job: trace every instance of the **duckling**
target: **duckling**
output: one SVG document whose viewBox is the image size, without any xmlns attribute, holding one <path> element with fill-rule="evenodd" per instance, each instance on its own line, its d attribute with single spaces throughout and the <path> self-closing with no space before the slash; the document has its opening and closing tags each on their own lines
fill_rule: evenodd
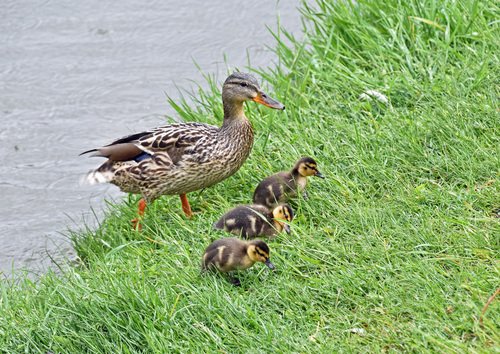
<svg viewBox="0 0 500 354">
<path fill-rule="evenodd" d="M 283 203 L 288 201 L 288 199 L 296 196 L 298 192 L 303 192 L 304 199 L 308 198 L 305 188 L 307 183 L 307 178 L 310 176 L 325 178 L 318 170 L 316 161 L 310 157 L 303 157 L 297 161 L 292 170 L 288 172 L 285 171 L 279 172 L 268 177 L 261 181 L 255 190 L 253 197 L 253 202 L 271 208 L 279 203 Z"/>
<path fill-rule="evenodd" d="M 286 204 L 282 204 L 275 207 L 272 211 L 263 205 L 244 205 L 238 206 L 230 210 L 226 213 L 213 225 L 215 229 L 220 229 L 245 238 L 254 238 L 258 236 L 265 236 L 273 238 L 279 233 L 283 231 L 290 233 L 290 226 L 287 222 L 291 222 L 294 216 L 292 208 Z"/>
<path fill-rule="evenodd" d="M 202 263 L 202 271 L 211 270 L 211 269 L 226 273 L 237 270 L 243 270 L 251 267 L 257 262 L 261 262 L 271 269 L 276 269 L 270 259 L 270 250 L 267 244 L 261 240 L 243 241 L 236 238 L 224 238 L 215 241 L 207 247 L 204 253 Z M 230 280 L 234 285 L 239 286 L 240 282 L 238 279 L 230 276 Z"/>
</svg>

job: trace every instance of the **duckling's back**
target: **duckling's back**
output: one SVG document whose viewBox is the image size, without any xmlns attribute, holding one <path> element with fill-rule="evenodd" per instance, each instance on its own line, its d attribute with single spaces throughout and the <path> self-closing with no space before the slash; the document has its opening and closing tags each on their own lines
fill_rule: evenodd
<svg viewBox="0 0 500 354">
<path fill-rule="evenodd" d="M 202 264 L 202 270 L 206 270 L 215 268 L 223 272 L 226 272 L 240 268 L 245 268 L 248 266 L 247 253 L 246 255 L 247 247 L 246 242 L 233 238 L 224 238 L 215 241 L 207 247 L 204 253 Z"/>
<path fill-rule="evenodd" d="M 242 205 L 232 209 L 222 216 L 213 226 L 217 229 L 224 230 L 238 236 L 245 238 L 252 238 L 258 236 L 273 236 L 275 231 L 272 225 L 272 214 L 264 205 Z"/>
<path fill-rule="evenodd" d="M 296 188 L 295 180 L 289 172 L 280 172 L 266 178 L 260 182 L 254 192 L 253 198 L 253 202 L 271 208 L 279 204 L 287 201 L 287 195 L 293 194 L 293 192 Z"/>
</svg>

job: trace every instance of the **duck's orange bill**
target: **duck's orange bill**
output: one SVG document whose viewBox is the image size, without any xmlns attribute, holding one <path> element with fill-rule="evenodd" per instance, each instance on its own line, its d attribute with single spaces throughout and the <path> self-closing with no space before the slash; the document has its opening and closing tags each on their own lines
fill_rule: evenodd
<svg viewBox="0 0 500 354">
<path fill-rule="evenodd" d="M 266 95 L 264 92 L 260 91 L 257 96 L 252 99 L 256 102 L 271 108 L 276 109 L 283 110 L 286 108 L 283 104 L 276 100 Z"/>
</svg>

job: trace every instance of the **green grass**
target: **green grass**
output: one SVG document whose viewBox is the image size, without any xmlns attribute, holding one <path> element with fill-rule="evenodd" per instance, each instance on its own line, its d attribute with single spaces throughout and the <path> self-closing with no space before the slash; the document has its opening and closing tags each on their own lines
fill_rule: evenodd
<svg viewBox="0 0 500 354">
<path fill-rule="evenodd" d="M 136 198 L 112 207 L 99 228 L 72 235 L 82 264 L 57 275 L 50 273 L 34 283 L 28 279 L 0 284 L 0 352 L 226 352 L 299 353 L 334 352 L 500 352 L 500 310 L 498 298 L 490 304 L 481 327 L 478 321 L 483 305 L 499 285 L 500 224 L 496 213 L 500 206 L 499 41 L 499 10 L 497 1 L 388 0 L 351 2 L 318 0 L 316 4 L 302 7 L 307 27 L 303 40 L 296 40 L 283 30 L 276 34 L 279 66 L 258 72 L 273 88 L 273 95 L 287 105 L 285 113 L 249 105 L 247 110 L 257 133 L 253 154 L 237 174 L 214 187 L 189 197 L 197 214 L 192 221 L 183 219 L 177 197 L 164 197 L 148 210 L 143 233 L 131 232 L 129 221 L 134 215 Z M 211 225 L 228 207 L 249 201 L 257 181 L 272 172 L 287 168 L 301 155 L 313 155 L 327 180 L 313 179 L 309 186 L 309 201 L 297 200 L 293 205 L 296 212 L 292 235 L 282 235 L 270 243 L 271 258 L 279 270 L 271 272 L 259 265 L 241 274 L 242 288 L 233 287 L 221 276 L 200 275 L 199 266 L 204 247 L 224 234 L 211 230 Z M 171 101 L 182 119 L 221 123 L 220 85 L 208 74 L 209 89 L 195 94 L 196 106 Z M 359 100 L 359 95 L 370 88 L 389 96 L 390 105 Z"/>
</svg>

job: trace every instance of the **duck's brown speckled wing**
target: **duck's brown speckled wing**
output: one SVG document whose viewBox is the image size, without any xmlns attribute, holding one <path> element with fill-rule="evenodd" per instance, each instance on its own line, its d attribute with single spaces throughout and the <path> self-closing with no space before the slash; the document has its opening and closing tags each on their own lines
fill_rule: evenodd
<svg viewBox="0 0 500 354">
<path fill-rule="evenodd" d="M 123 161 L 132 160 L 144 152 L 154 156 L 156 153 L 167 154 L 170 161 L 174 164 L 181 160 L 185 152 L 189 152 L 189 148 L 195 148 L 198 142 L 207 136 L 213 135 L 217 131 L 217 127 L 212 126 L 200 123 L 179 123 L 156 128 L 152 130 L 123 137 L 102 148 L 98 149 L 100 155 L 115 161 Z"/>
</svg>

